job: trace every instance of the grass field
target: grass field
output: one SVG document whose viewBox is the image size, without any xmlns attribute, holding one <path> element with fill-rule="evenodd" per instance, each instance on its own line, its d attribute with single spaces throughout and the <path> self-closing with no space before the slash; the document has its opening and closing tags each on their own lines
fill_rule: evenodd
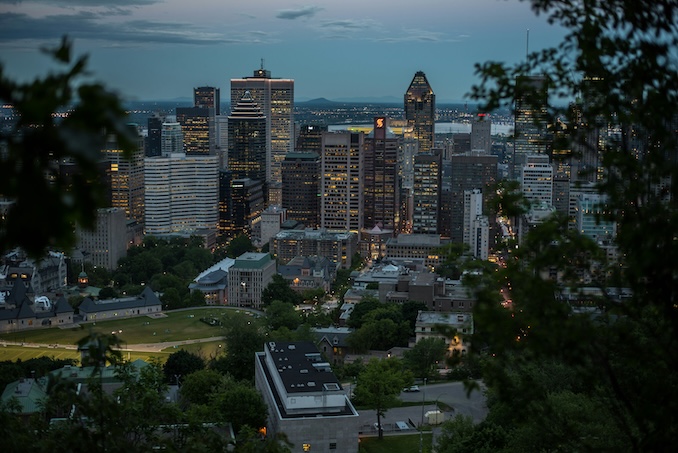
<svg viewBox="0 0 678 453">
<path fill-rule="evenodd" d="M 360 439 L 359 452 L 362 453 L 411 453 L 420 451 L 420 436 L 418 433 L 409 435 L 386 436 L 381 440 L 376 437 L 366 437 Z M 431 443 L 432 437 L 430 432 L 424 432 L 423 439 L 423 452 L 427 453 L 431 452 Z"/>
<path fill-rule="evenodd" d="M 196 339 L 220 336 L 223 332 L 223 328 L 218 326 L 214 327 L 200 321 L 200 317 L 214 317 L 220 319 L 237 316 L 249 320 L 254 318 L 238 310 L 211 307 L 184 311 L 168 312 L 164 318 L 152 318 L 147 316 L 91 323 L 83 323 L 80 327 L 67 329 L 54 328 L 8 333 L 0 335 L 0 340 L 26 343 L 70 345 L 75 344 L 90 332 L 116 332 L 123 343 L 130 344 L 155 343 Z"/>
<path fill-rule="evenodd" d="M 27 347 L 9 345 L 7 346 L 0 346 L 0 361 L 15 361 L 20 360 L 24 361 L 32 358 L 36 358 L 44 356 L 51 357 L 58 359 L 72 359 L 79 360 L 80 357 L 76 349 L 51 348 L 33 347 Z M 155 357 L 164 362 L 169 354 L 174 351 L 152 352 L 147 353 L 141 352 L 123 352 L 124 359 L 131 361 L 141 359 L 147 361 L 151 358 Z"/>
</svg>

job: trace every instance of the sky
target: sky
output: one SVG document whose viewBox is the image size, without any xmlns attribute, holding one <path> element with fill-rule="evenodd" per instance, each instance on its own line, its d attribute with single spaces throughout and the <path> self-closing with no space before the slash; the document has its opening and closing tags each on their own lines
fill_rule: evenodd
<svg viewBox="0 0 678 453">
<path fill-rule="evenodd" d="M 477 81 L 473 64 L 490 60 L 515 63 L 525 59 L 527 30 L 529 30 L 529 51 L 557 45 L 565 32 L 534 15 L 528 3 L 515 0 L 312 0 L 308 3 L 284 0 L 0 0 L 0 62 L 8 76 L 24 82 L 45 74 L 54 66 L 39 49 L 57 46 L 65 33 L 72 39 L 76 55 L 88 54 L 91 74 L 127 100 L 169 100 L 181 97 L 191 98 L 193 87 L 208 85 L 222 88 L 222 100 L 228 99 L 230 79 L 249 76 L 262 65 L 275 77 L 295 79 L 295 100 L 300 101 L 322 97 L 332 99 L 391 97 L 400 101 L 416 71 L 424 71 L 436 95 L 437 102 L 460 102 Z"/>
</svg>

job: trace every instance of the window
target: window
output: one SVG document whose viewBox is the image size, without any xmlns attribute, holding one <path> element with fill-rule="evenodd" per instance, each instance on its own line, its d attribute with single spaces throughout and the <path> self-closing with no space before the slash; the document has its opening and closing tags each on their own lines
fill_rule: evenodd
<svg viewBox="0 0 678 453">
<path fill-rule="evenodd" d="M 336 450 L 337 448 L 337 443 L 335 442 L 330 442 L 329 447 L 330 450 Z"/>
<path fill-rule="evenodd" d="M 311 444 L 307 443 L 303 443 L 302 446 L 303 451 L 306 452 L 311 451 Z"/>
</svg>

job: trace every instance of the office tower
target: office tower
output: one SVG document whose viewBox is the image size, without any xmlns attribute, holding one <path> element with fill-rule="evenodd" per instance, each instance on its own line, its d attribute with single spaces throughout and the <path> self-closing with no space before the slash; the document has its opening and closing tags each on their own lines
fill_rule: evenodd
<svg viewBox="0 0 678 453">
<path fill-rule="evenodd" d="M 184 151 L 188 156 L 207 156 L 215 154 L 216 142 L 215 122 L 214 111 L 208 108 L 194 107 L 176 107 L 176 113 L 177 121 L 181 126 L 183 135 Z"/>
<path fill-rule="evenodd" d="M 216 150 L 220 163 L 220 169 L 226 169 L 228 166 L 228 115 L 219 115 L 215 117 L 216 121 L 215 125 L 216 137 Z"/>
<path fill-rule="evenodd" d="M 286 155 L 282 165 L 282 206 L 287 209 L 287 217 L 301 222 L 308 228 L 318 228 L 320 224 L 320 184 L 321 162 L 320 155 L 312 152 L 294 152 Z"/>
<path fill-rule="evenodd" d="M 321 219 L 320 223 L 322 228 L 333 230 L 346 230 L 358 233 L 363 223 L 363 157 L 364 137 L 363 133 L 343 132 L 328 132 L 323 134 L 322 139 L 321 172 Z"/>
<path fill-rule="evenodd" d="M 183 152 L 183 136 L 181 126 L 178 122 L 167 122 L 162 124 L 161 135 L 161 151 L 159 155 L 166 156 L 170 154 L 181 153 Z M 146 156 L 149 157 L 156 157 L 154 156 Z"/>
<path fill-rule="evenodd" d="M 468 245 L 470 250 L 474 257 L 485 260 L 489 257 L 489 237 L 490 225 L 488 216 L 483 215 L 483 195 L 481 189 L 464 190 L 463 234 L 463 242 Z"/>
<path fill-rule="evenodd" d="M 515 111 L 514 144 L 513 166 L 517 165 L 523 155 L 530 154 L 548 154 L 550 150 L 550 141 L 548 137 L 548 113 L 547 109 L 548 103 L 548 79 L 542 76 L 518 76 L 516 80 L 514 107 Z"/>
<path fill-rule="evenodd" d="M 483 196 L 483 209 L 487 210 L 489 205 L 493 186 L 497 183 L 498 167 L 498 156 L 477 152 L 451 155 L 450 191 L 449 196 L 443 203 L 448 203 L 451 214 L 451 224 L 449 230 L 452 242 L 463 242 L 463 226 L 464 190 L 481 189 Z M 494 223 L 491 219 L 490 227 L 494 228 Z"/>
<path fill-rule="evenodd" d="M 271 72 L 266 70 L 262 67 L 253 72 L 253 76 L 240 79 L 231 79 L 231 106 L 236 105 L 242 98 L 247 90 L 249 91 L 253 99 L 260 107 L 266 119 L 266 181 L 270 193 L 268 199 L 271 204 L 280 204 L 281 192 L 281 164 L 286 154 L 294 149 L 294 128 L 294 79 L 271 78 Z"/>
<path fill-rule="evenodd" d="M 521 156 L 523 160 L 518 162 L 518 177 L 524 197 L 533 204 L 551 206 L 553 201 L 553 168 L 549 161 L 549 156 L 544 154 L 530 154 Z"/>
<path fill-rule="evenodd" d="M 105 167 L 107 181 L 109 185 L 109 198 L 110 206 L 123 209 L 128 220 L 132 219 L 143 223 L 144 215 L 144 139 L 137 133 L 137 145 L 129 158 L 124 156 L 114 137 L 110 136 L 102 153 L 102 162 Z M 129 127 L 138 130 L 138 125 L 130 124 Z"/>
<path fill-rule="evenodd" d="M 472 127 L 470 139 L 470 146 L 471 150 L 481 150 L 487 153 L 490 153 L 492 144 L 491 137 L 491 120 L 489 114 L 479 113 L 473 120 L 471 125 Z"/>
<path fill-rule="evenodd" d="M 162 140 L 162 125 L 165 120 L 165 118 L 154 112 L 153 116 L 149 117 L 147 121 L 148 133 L 146 148 L 145 157 L 161 156 Z"/>
<path fill-rule="evenodd" d="M 464 243 L 471 245 L 471 227 L 477 216 L 481 216 L 483 214 L 482 189 L 473 189 L 471 190 L 465 190 L 464 193 L 463 225 L 463 237 L 462 239 Z"/>
<path fill-rule="evenodd" d="M 127 246 L 127 222 L 124 209 L 119 208 L 105 208 L 97 210 L 95 230 L 86 230 L 79 227 L 76 230 L 77 244 L 77 248 L 86 254 L 88 262 L 97 267 L 102 267 L 109 270 L 117 270 L 118 262 L 121 258 L 126 256 Z"/>
<path fill-rule="evenodd" d="M 405 117 L 408 127 L 412 127 L 412 138 L 419 140 L 419 152 L 425 153 L 430 151 L 434 145 L 435 131 L 435 95 L 425 75 L 422 71 L 416 72 L 410 85 L 404 96 L 404 101 Z"/>
<path fill-rule="evenodd" d="M 146 210 L 146 233 L 152 235 L 190 234 L 202 229 L 216 231 L 218 218 L 218 156 L 199 156 L 175 153 L 165 156 L 145 158 L 145 168 L 146 192 L 145 196 Z"/>
<path fill-rule="evenodd" d="M 241 99 L 233 105 L 231 114 L 228 118 L 228 168 L 232 173 L 233 179 L 251 178 L 266 183 L 266 118 L 259 106 L 252 97 L 249 91 L 246 91 Z"/>
<path fill-rule="evenodd" d="M 471 138 L 471 133 L 452 133 L 453 151 L 454 154 L 459 154 L 466 153 L 472 151 Z"/>
<path fill-rule="evenodd" d="M 441 156 L 429 153 L 418 153 L 414 159 L 413 213 L 412 216 L 412 232 L 416 234 L 439 234 L 438 226 L 438 222 L 441 199 L 441 192 L 442 162 Z"/>
<path fill-rule="evenodd" d="M 242 307 L 249 307 L 257 309 L 262 308 L 261 297 L 264 290 L 272 280 L 276 272 L 276 263 L 268 253 L 256 253 L 248 252 L 236 258 L 234 264 L 228 269 L 228 305 Z"/>
<path fill-rule="evenodd" d="M 214 87 L 204 86 L 195 88 L 194 89 L 194 107 L 213 109 L 215 116 L 221 115 L 220 108 L 220 89 Z"/>
<path fill-rule="evenodd" d="M 246 178 L 232 179 L 229 184 L 230 199 L 227 201 L 228 205 L 228 215 L 225 236 L 231 238 L 239 235 L 244 234 L 251 238 L 255 224 L 259 219 L 261 213 L 264 209 L 264 185 L 263 181 Z"/>
<path fill-rule="evenodd" d="M 220 242 L 227 238 L 231 230 L 231 224 L 230 205 L 231 197 L 230 184 L 232 179 L 230 171 L 220 168 L 219 173 L 218 219 L 217 232 L 217 236 Z"/>
<path fill-rule="evenodd" d="M 578 232 L 602 244 L 610 242 L 616 236 L 616 223 L 602 218 L 607 211 L 607 200 L 606 195 L 582 193 L 577 196 L 576 223 Z"/>
<path fill-rule="evenodd" d="M 370 229 L 377 226 L 383 229 L 395 230 L 400 224 L 399 200 L 400 192 L 397 161 L 400 141 L 388 129 L 388 119 L 384 117 L 376 117 L 374 121 L 374 127 L 372 133 L 365 138 L 364 157 L 364 201 L 363 228 Z"/>
<path fill-rule="evenodd" d="M 258 243 L 262 245 L 264 244 L 268 244 L 270 239 L 276 235 L 281 230 L 281 226 L 287 219 L 287 210 L 279 206 L 273 205 L 268 207 L 261 212 L 259 226 L 259 232 Z"/>
<path fill-rule="evenodd" d="M 314 152 L 320 154 L 322 147 L 322 133 L 327 131 L 327 125 L 302 125 L 299 130 L 295 147 L 295 151 L 304 152 Z"/>
</svg>

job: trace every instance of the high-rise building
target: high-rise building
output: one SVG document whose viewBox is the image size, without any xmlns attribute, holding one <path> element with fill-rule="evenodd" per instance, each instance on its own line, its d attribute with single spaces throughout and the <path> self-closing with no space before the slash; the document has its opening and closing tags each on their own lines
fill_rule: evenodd
<svg viewBox="0 0 678 453">
<path fill-rule="evenodd" d="M 440 154 L 424 153 L 418 153 L 414 159 L 413 213 L 412 216 L 412 232 L 415 234 L 439 234 L 439 227 L 438 223 L 441 201 L 441 192 L 442 160 Z"/>
<path fill-rule="evenodd" d="M 156 235 L 189 234 L 199 230 L 216 231 L 218 218 L 218 156 L 191 156 L 184 153 L 176 153 L 165 156 L 145 158 L 145 169 L 146 191 L 145 195 L 146 213 L 146 233 Z"/>
<path fill-rule="evenodd" d="M 156 112 L 153 116 L 149 117 L 147 121 L 148 136 L 147 137 L 145 157 L 151 157 L 160 155 L 162 146 L 161 142 L 162 140 L 162 125 L 166 120 Z"/>
<path fill-rule="evenodd" d="M 269 188 L 269 204 L 281 204 L 281 165 L 285 155 L 294 149 L 294 79 L 271 78 L 271 72 L 266 70 L 262 67 L 253 72 L 253 76 L 240 79 L 231 79 L 231 106 L 236 105 L 242 98 L 247 90 L 249 91 L 253 99 L 260 107 L 266 119 L 266 182 Z"/>
<path fill-rule="evenodd" d="M 260 309 L 262 305 L 261 298 L 263 291 L 272 280 L 276 272 L 276 263 L 268 253 L 256 253 L 248 252 L 236 258 L 234 264 L 228 269 L 228 305 L 240 307 L 248 307 Z"/>
<path fill-rule="evenodd" d="M 295 147 L 295 151 L 304 152 L 314 152 L 320 154 L 322 147 L 322 133 L 327 132 L 328 128 L 327 125 L 302 125 L 299 130 Z"/>
<path fill-rule="evenodd" d="M 214 111 L 212 109 L 199 107 L 177 107 L 176 112 L 177 122 L 181 124 L 183 136 L 184 151 L 187 155 L 206 156 L 215 154 L 216 144 L 216 135 Z"/>
<path fill-rule="evenodd" d="M 181 126 L 178 122 L 167 122 L 162 124 L 161 135 L 161 151 L 158 155 L 168 156 L 166 155 L 184 152 L 183 151 L 183 136 Z M 154 156 L 146 156 L 149 157 L 156 157 Z"/>
<path fill-rule="evenodd" d="M 514 128 L 515 132 L 513 165 L 517 165 L 523 155 L 528 154 L 548 154 L 550 150 L 550 141 L 548 135 L 548 79 L 543 76 L 520 76 L 516 78 L 515 96 L 514 100 L 515 124 Z"/>
<path fill-rule="evenodd" d="M 449 203 L 450 219 L 449 237 L 454 242 L 463 242 L 464 190 L 481 189 L 483 196 L 483 208 L 490 206 L 491 188 L 496 184 L 498 176 L 498 156 L 477 152 L 469 152 L 462 154 L 456 154 L 451 156 L 450 190 L 448 199 L 444 200 L 444 203 Z M 490 222 L 492 228 L 494 223 Z"/>
<path fill-rule="evenodd" d="M 81 228 L 77 228 L 77 248 L 86 253 L 88 262 L 97 267 L 102 267 L 109 270 L 115 270 L 120 259 L 126 256 L 127 246 L 127 223 L 124 209 L 118 208 L 103 208 L 97 210 L 96 224 L 94 230 L 86 230 Z"/>
<path fill-rule="evenodd" d="M 109 195 L 110 207 L 120 208 L 124 210 L 127 218 L 135 220 L 141 223 L 144 219 L 144 158 L 145 154 L 143 137 L 137 133 L 137 145 L 129 158 L 124 155 L 115 138 L 110 136 L 102 153 L 102 159 L 109 185 Z M 138 126 L 130 123 L 129 127 L 137 130 Z"/>
<path fill-rule="evenodd" d="M 412 81 L 404 96 L 404 101 L 405 117 L 408 127 L 412 128 L 411 137 L 419 141 L 419 152 L 427 153 L 434 147 L 435 129 L 435 95 L 423 71 L 416 72 Z"/>
<path fill-rule="evenodd" d="M 354 232 L 359 232 L 362 225 L 363 207 L 364 133 L 341 132 L 325 132 L 322 137 L 321 178 L 321 219 L 320 223 L 322 228 L 333 230 L 346 230 Z"/>
<path fill-rule="evenodd" d="M 266 146 L 266 128 L 267 120 L 260 107 L 247 90 L 239 101 L 232 105 L 232 111 L 228 119 L 228 168 L 232 173 L 233 179 L 251 178 L 265 183 L 267 179 Z"/>
<path fill-rule="evenodd" d="M 230 185 L 230 192 L 231 198 L 229 202 L 230 223 L 229 227 L 231 231 L 227 231 L 227 236 L 231 238 L 241 234 L 244 234 L 251 238 L 255 222 L 260 220 L 260 215 L 264 208 L 264 185 L 263 181 L 245 178 L 231 180 Z"/>
<path fill-rule="evenodd" d="M 492 144 L 491 137 L 491 120 L 489 115 L 484 113 L 479 113 L 473 120 L 471 125 L 472 127 L 470 141 L 471 141 L 470 146 L 471 150 L 481 150 L 487 153 L 490 153 Z"/>
<path fill-rule="evenodd" d="M 207 86 L 194 88 L 194 107 L 213 109 L 215 116 L 221 114 L 220 107 L 221 102 L 220 97 L 220 89 L 218 88 Z"/>
<path fill-rule="evenodd" d="M 551 206 L 553 201 L 553 168 L 549 161 L 549 156 L 544 154 L 529 154 L 522 156 L 522 161 L 517 162 L 518 166 L 518 177 L 524 197 L 532 203 Z"/>
<path fill-rule="evenodd" d="M 384 117 L 376 117 L 374 121 L 374 127 L 372 133 L 365 138 L 364 159 L 364 203 L 363 228 L 370 229 L 377 226 L 383 229 L 393 230 L 399 226 L 400 220 L 400 188 L 397 163 L 400 140 L 388 130 L 388 119 Z"/>
<path fill-rule="evenodd" d="M 490 228 L 488 216 L 483 215 L 483 197 L 481 189 L 464 190 L 464 219 L 463 242 L 468 245 L 471 252 L 475 257 L 484 260 L 488 259 L 489 251 L 489 232 Z"/>
<path fill-rule="evenodd" d="M 320 223 L 320 182 L 321 162 L 320 155 L 313 152 L 294 152 L 287 154 L 282 164 L 282 206 L 287 209 L 287 217 L 302 222 L 309 228 L 318 228 Z"/>
</svg>

